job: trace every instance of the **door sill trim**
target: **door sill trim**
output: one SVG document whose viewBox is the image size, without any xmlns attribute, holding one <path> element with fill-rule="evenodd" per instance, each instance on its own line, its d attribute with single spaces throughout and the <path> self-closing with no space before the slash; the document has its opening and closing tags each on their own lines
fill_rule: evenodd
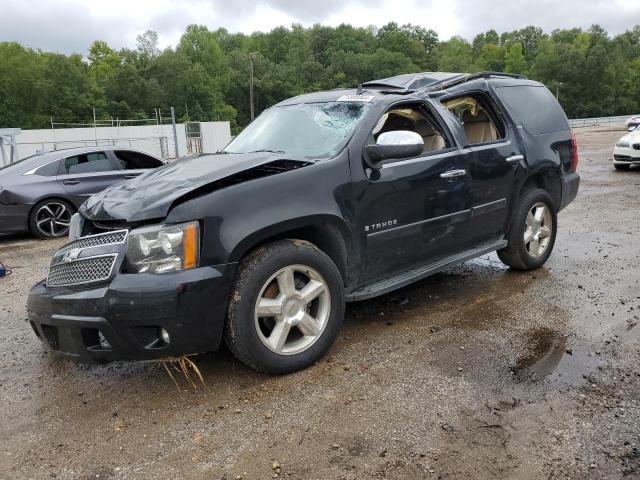
<svg viewBox="0 0 640 480">
<path fill-rule="evenodd" d="M 460 264 L 477 257 L 500 249 L 506 247 L 508 242 L 505 240 L 501 240 L 490 244 L 485 244 L 457 255 L 450 256 L 436 262 L 426 265 L 417 268 L 386 279 L 377 281 L 360 288 L 346 295 L 347 302 L 364 300 L 388 293 L 425 278 L 453 266 Z"/>
</svg>

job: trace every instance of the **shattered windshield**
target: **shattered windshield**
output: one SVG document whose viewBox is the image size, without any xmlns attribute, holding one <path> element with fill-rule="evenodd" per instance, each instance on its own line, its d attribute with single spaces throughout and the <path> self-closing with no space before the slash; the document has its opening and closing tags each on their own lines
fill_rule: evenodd
<svg viewBox="0 0 640 480">
<path fill-rule="evenodd" d="M 364 115 L 369 105 L 363 102 L 326 102 L 320 103 L 301 104 L 270 108 L 264 112 L 223 150 L 227 153 L 246 153 L 260 151 L 269 151 L 288 154 L 293 157 L 329 157 L 338 153 L 353 132 L 357 124 Z"/>
</svg>

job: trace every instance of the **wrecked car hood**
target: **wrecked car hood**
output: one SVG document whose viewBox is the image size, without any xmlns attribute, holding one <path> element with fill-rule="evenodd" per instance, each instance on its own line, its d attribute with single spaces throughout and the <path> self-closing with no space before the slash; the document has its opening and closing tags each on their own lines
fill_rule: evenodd
<svg viewBox="0 0 640 480">
<path fill-rule="evenodd" d="M 112 186 L 88 199 L 79 210 L 84 216 L 93 220 L 120 220 L 131 222 L 165 218 L 174 203 L 184 196 L 218 181 L 247 170 L 281 160 L 282 155 L 264 152 L 238 154 L 202 154 L 180 160 L 143 174 L 133 179 Z M 285 161 L 299 164 L 303 165 L 307 162 Z"/>
</svg>

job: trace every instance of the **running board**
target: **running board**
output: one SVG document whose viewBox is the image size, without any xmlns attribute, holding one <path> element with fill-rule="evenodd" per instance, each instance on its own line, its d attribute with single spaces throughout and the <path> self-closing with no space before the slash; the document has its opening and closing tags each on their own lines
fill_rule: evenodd
<svg viewBox="0 0 640 480">
<path fill-rule="evenodd" d="M 482 246 L 466 252 L 461 255 L 451 256 L 434 263 L 406 272 L 391 278 L 372 283 L 346 295 L 346 301 L 358 301 L 367 299 L 387 293 L 410 284 L 444 270 L 450 267 L 460 264 L 485 254 L 498 250 L 507 246 L 508 242 L 506 240 L 502 240 L 492 244 L 486 244 Z"/>
</svg>

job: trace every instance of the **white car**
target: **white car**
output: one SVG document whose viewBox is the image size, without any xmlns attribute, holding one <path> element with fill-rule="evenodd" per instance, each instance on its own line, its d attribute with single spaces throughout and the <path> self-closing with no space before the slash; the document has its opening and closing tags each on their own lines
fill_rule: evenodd
<svg viewBox="0 0 640 480">
<path fill-rule="evenodd" d="M 640 128 L 637 128 L 619 139 L 614 148 L 614 154 L 613 163 L 615 168 L 619 170 L 625 170 L 629 169 L 631 165 L 640 165 Z"/>
</svg>

